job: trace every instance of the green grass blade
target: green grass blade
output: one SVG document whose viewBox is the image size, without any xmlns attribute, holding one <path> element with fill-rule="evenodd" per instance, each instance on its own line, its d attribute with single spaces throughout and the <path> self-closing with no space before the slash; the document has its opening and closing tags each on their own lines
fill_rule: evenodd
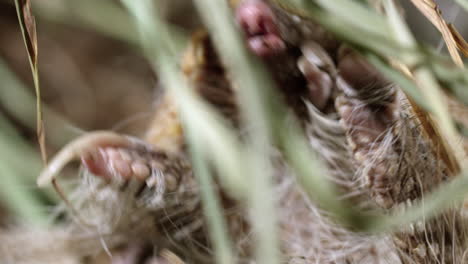
<svg viewBox="0 0 468 264">
<path fill-rule="evenodd" d="M 24 83 L 22 83 L 8 67 L 5 61 L 0 57 L 0 90 L 2 91 L 0 94 L 0 103 L 7 113 L 20 122 L 24 126 L 33 131 L 36 129 L 36 107 L 35 109 L 36 100 L 33 94 L 29 92 Z M 45 105 L 42 108 L 43 113 L 43 117 L 45 124 L 45 133 L 49 135 L 48 142 L 53 146 L 58 148 L 63 146 L 72 139 L 75 135 L 69 128 L 75 126 L 66 119 Z"/>
<path fill-rule="evenodd" d="M 181 115 L 184 121 L 189 122 L 190 118 L 188 115 L 192 109 L 187 109 L 188 104 L 193 106 L 193 95 L 184 80 L 177 68 L 177 62 L 175 54 L 178 51 L 174 49 L 175 43 L 171 37 L 167 25 L 158 17 L 154 7 L 152 1 L 141 1 L 123 0 L 124 5 L 127 7 L 135 18 L 142 37 L 142 44 L 145 50 L 149 60 L 153 62 L 154 67 L 162 78 L 169 91 L 175 93 L 176 98 L 180 99 Z M 209 173 L 208 174 L 207 165 L 200 154 L 200 148 L 197 141 L 200 138 L 188 136 L 188 142 L 194 155 L 193 158 L 195 170 L 203 191 L 202 196 L 205 213 L 209 225 L 211 238 L 215 249 L 215 255 L 218 263 L 234 263 L 234 257 L 228 237 L 226 232 L 227 230 L 218 198 L 215 194 Z M 187 123 L 186 126 L 189 134 L 199 128 L 197 123 Z"/>
<path fill-rule="evenodd" d="M 251 146 L 245 150 L 247 161 L 246 165 L 248 174 L 252 179 L 247 198 L 249 202 L 251 215 L 254 220 L 252 224 L 256 234 L 257 246 L 256 244 L 257 263 L 280 263 L 277 220 L 272 190 L 273 172 L 272 165 L 269 160 L 269 153 L 272 142 L 273 131 L 271 131 L 274 113 L 271 103 L 274 101 L 270 92 L 274 86 L 261 65 L 245 48 L 243 39 L 234 24 L 234 19 L 226 1 L 198 0 L 195 3 L 201 16 L 212 35 L 215 45 L 234 81 L 239 88 L 236 94 L 242 105 L 241 113 L 249 125 L 249 137 L 248 142 Z"/>
</svg>

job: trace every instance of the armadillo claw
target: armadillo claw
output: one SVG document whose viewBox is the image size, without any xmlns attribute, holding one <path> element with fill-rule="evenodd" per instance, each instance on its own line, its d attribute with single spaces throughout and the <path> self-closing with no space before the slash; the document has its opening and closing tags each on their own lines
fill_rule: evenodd
<svg viewBox="0 0 468 264">
<path fill-rule="evenodd" d="M 141 154 L 136 151 L 131 149 L 111 147 L 101 147 L 89 155 L 81 157 L 83 165 L 93 174 L 101 177 L 107 180 L 111 180 L 117 178 L 124 180 L 136 179 L 142 181 L 146 180 L 150 175 L 149 161 L 145 160 L 146 158 Z"/>
<path fill-rule="evenodd" d="M 336 70 L 333 62 L 324 49 L 319 45 L 312 41 L 310 41 L 303 45 L 301 49 L 303 56 L 298 61 L 298 67 L 306 79 L 309 92 L 309 99 L 317 109 L 322 110 L 327 104 L 332 94 L 334 87 L 334 78 Z"/>
<path fill-rule="evenodd" d="M 44 186 L 53 181 L 64 167 L 70 162 L 74 160 L 81 160 L 84 168 L 94 175 L 107 181 L 126 182 L 130 180 L 135 180 L 143 182 L 150 188 L 162 185 L 170 191 L 174 191 L 178 186 L 181 177 L 190 171 L 190 166 L 185 157 L 177 155 L 169 155 L 163 151 L 159 151 L 148 144 L 134 137 L 125 136 L 110 132 L 92 132 L 78 138 L 73 141 L 66 146 L 56 155 L 42 172 L 38 179 L 38 186 Z"/>
<path fill-rule="evenodd" d="M 46 167 L 42 171 L 37 180 L 38 186 L 42 187 L 47 185 L 54 181 L 57 176 L 68 163 L 74 160 L 79 159 L 82 157 L 88 157 L 100 146 L 117 146 L 123 148 L 133 148 L 137 147 L 141 148 L 145 148 L 145 144 L 140 141 L 140 140 L 126 136 L 120 135 L 112 132 L 102 131 L 97 131 L 95 132 L 88 133 L 74 140 L 68 144 L 57 154 L 54 157 Z M 99 167 L 100 165 L 96 164 L 95 170 L 104 169 Z"/>
</svg>

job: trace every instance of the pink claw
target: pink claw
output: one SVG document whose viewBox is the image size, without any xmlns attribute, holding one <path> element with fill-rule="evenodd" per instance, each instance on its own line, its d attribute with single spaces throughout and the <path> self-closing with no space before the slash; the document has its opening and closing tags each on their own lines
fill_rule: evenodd
<svg viewBox="0 0 468 264">
<path fill-rule="evenodd" d="M 105 156 L 101 151 L 96 155 L 86 156 L 82 156 L 81 159 L 83 165 L 93 174 L 99 176 L 101 176 L 106 179 L 110 180 L 112 177 L 108 171 L 106 164 L 108 163 L 108 159 L 106 154 Z"/>
<path fill-rule="evenodd" d="M 146 154 L 154 151 L 145 144 L 137 139 L 117 134 L 112 132 L 96 131 L 84 135 L 72 141 L 66 146 L 55 156 L 41 173 L 37 181 L 38 185 L 42 187 L 53 182 L 62 169 L 72 160 L 80 159 L 84 165 L 91 173 L 108 180 L 113 179 L 117 177 L 126 180 L 133 178 L 140 180 L 145 180 L 150 174 L 150 169 Z"/>
<path fill-rule="evenodd" d="M 81 160 L 84 166 L 93 174 L 101 177 L 107 180 L 111 180 L 116 177 L 120 177 L 123 179 L 129 179 L 131 175 L 131 169 L 128 161 L 123 160 L 116 149 L 112 147 L 103 147 L 96 149 L 98 150 L 90 155 L 81 157 Z"/>
<path fill-rule="evenodd" d="M 247 39 L 248 46 L 251 51 L 258 56 L 265 57 L 278 54 L 285 50 L 286 45 L 282 39 L 281 39 L 278 26 L 276 22 L 276 18 L 271 8 L 267 4 L 260 0 L 245 0 L 236 10 L 236 20 L 245 34 Z"/>
<path fill-rule="evenodd" d="M 95 151 L 80 158 L 84 166 L 93 174 L 103 178 L 106 180 L 111 180 L 114 178 L 119 178 L 125 180 L 129 180 L 133 178 L 140 180 L 144 180 L 151 174 L 147 163 L 142 156 L 140 156 L 135 152 L 132 153 L 132 150 L 123 148 L 107 147 L 100 147 Z"/>
</svg>

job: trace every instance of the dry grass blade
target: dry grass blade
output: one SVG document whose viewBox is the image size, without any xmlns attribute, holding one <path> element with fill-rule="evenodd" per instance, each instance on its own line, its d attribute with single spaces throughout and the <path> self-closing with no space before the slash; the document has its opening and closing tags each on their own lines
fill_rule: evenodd
<svg viewBox="0 0 468 264">
<path fill-rule="evenodd" d="M 453 36 L 456 41 L 457 46 L 461 53 L 466 57 L 468 57 L 468 44 L 455 27 L 451 24 L 448 24 L 449 28 Z"/>
<path fill-rule="evenodd" d="M 450 149 L 450 145 L 448 145 L 447 141 L 436 126 L 435 121 L 431 115 L 431 107 L 426 98 L 418 93 L 416 93 L 411 89 L 404 89 L 404 92 L 409 95 L 409 100 L 416 116 L 420 121 L 426 136 L 434 143 L 437 156 L 441 158 L 448 167 L 451 175 L 457 175 L 461 169 L 456 157 Z M 414 82 L 414 77 L 408 67 L 403 64 L 392 60 L 391 65 L 387 65 L 376 57 L 368 55 L 368 60 L 378 69 L 387 76 L 391 77 L 399 72 L 404 74 L 405 78 L 397 78 L 393 77 L 392 79 L 403 88 L 410 85 L 415 86 L 414 90 L 419 89 Z"/>
<path fill-rule="evenodd" d="M 37 37 L 35 20 L 31 10 L 31 4 L 30 0 L 15 0 L 15 3 L 20 26 L 23 36 L 25 44 L 27 49 L 34 82 L 37 99 L 36 105 L 37 119 L 37 134 L 41 151 L 41 155 L 44 163 L 46 163 L 47 159 L 47 155 L 45 147 L 45 139 L 44 126 L 42 117 L 40 89 L 39 85 L 38 66 L 37 62 L 38 58 Z"/>
<path fill-rule="evenodd" d="M 410 73 L 409 69 L 404 70 L 405 65 L 399 65 L 399 68 L 411 74 L 430 104 L 435 112 L 430 115 L 411 100 L 415 113 L 422 125 L 426 134 L 435 145 L 435 150 L 440 157 L 445 161 L 451 172 L 454 176 L 460 172 L 460 165 L 465 155 L 463 150 L 459 148 L 457 143 L 452 139 L 457 138 L 457 134 L 454 130 L 453 123 L 446 107 L 440 99 L 442 97 L 440 87 L 430 71 L 422 67 Z M 385 9 L 393 28 L 397 40 L 406 45 L 415 46 L 415 41 L 393 3 L 393 1 L 389 0 L 385 2 Z M 440 15 L 437 6 L 431 2 L 425 2 L 425 8 L 429 8 Z M 464 67 L 458 53 L 456 53 L 462 64 L 458 66 Z M 446 23 L 440 17 L 440 23 Z M 410 61 L 411 57 L 406 60 Z"/>
<path fill-rule="evenodd" d="M 20 24 L 22 29 L 25 42 L 32 65 L 37 65 L 37 42 L 36 25 L 34 17 L 31 11 L 31 5 L 29 0 L 15 0 L 16 5 Z"/>
<path fill-rule="evenodd" d="M 452 59 L 458 66 L 463 67 L 464 65 L 462 60 L 457 50 L 457 48 L 463 47 L 462 43 L 458 43 L 463 39 L 459 34 L 454 36 L 454 31 L 452 30 L 453 26 L 446 23 L 441 14 L 441 12 L 437 4 L 432 0 L 411 0 L 414 5 L 422 12 L 441 33 L 447 46 L 449 52 Z M 465 56 L 467 54 L 463 53 Z"/>
</svg>

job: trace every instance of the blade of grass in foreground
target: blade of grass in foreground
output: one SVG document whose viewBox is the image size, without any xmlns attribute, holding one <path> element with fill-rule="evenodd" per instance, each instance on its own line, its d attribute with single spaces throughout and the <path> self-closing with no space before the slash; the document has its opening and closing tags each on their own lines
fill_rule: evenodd
<svg viewBox="0 0 468 264">
<path fill-rule="evenodd" d="M 30 93 L 28 89 L 25 86 L 8 67 L 5 61 L 0 57 L 0 90 L 2 91 L 0 94 L 0 103 L 7 113 L 33 132 L 36 128 L 36 113 L 34 94 Z M 75 136 L 77 136 L 68 129 L 74 126 L 71 123 L 60 115 L 45 105 L 43 105 L 42 110 L 43 110 L 45 126 L 45 132 L 49 135 L 47 142 L 53 146 L 58 148 L 63 146 Z"/>
<path fill-rule="evenodd" d="M 19 137 L 14 129 L 9 123 L 7 119 L 0 112 L 0 157 L 2 157 L 0 160 L 0 195 L 8 208 L 13 211 L 20 220 L 32 224 L 43 225 L 47 223 L 47 215 L 43 210 L 44 206 L 32 190 L 35 186 L 34 182 L 35 177 L 39 172 L 41 168 L 41 162 L 38 153 L 36 156 Z"/>
<path fill-rule="evenodd" d="M 278 229 L 275 208 L 275 196 L 272 190 L 273 172 L 270 155 L 274 131 L 272 131 L 275 113 L 271 111 L 273 107 L 269 106 L 273 101 L 270 92 L 274 85 L 268 77 L 261 64 L 246 50 L 241 36 L 234 25 L 235 20 L 226 1 L 196 0 L 196 6 L 211 34 L 218 51 L 238 88 L 236 92 L 238 102 L 242 102 L 241 114 L 243 114 L 249 128 L 249 136 L 245 150 L 246 156 L 245 166 L 252 182 L 248 189 L 247 199 L 249 203 L 253 229 L 256 235 L 256 259 L 258 263 L 280 263 Z"/>
<path fill-rule="evenodd" d="M 168 27 L 158 16 L 155 10 L 153 2 L 149 0 L 136 1 L 128 0 L 123 0 L 124 5 L 127 7 L 134 17 L 141 34 L 142 44 L 146 51 L 148 58 L 153 64 L 167 88 L 175 94 L 179 100 L 182 118 L 186 121 L 191 119 L 187 115 L 190 110 L 186 109 L 187 104 L 192 105 L 190 92 L 187 84 L 177 69 L 177 64 L 173 42 L 171 40 Z M 194 159 L 194 163 L 196 175 L 201 185 L 202 193 L 202 199 L 210 230 L 211 239 L 215 249 L 215 255 L 218 263 L 225 263 L 229 264 L 234 263 L 234 258 L 229 240 L 226 231 L 226 225 L 218 198 L 215 193 L 212 184 L 207 168 L 206 160 L 202 160 L 198 154 L 203 152 L 200 145 L 192 141 L 199 138 L 188 137 L 189 145 L 193 154 L 197 155 Z M 190 133 L 198 128 L 196 123 L 189 123 L 186 127 Z M 194 111 L 199 113 L 200 109 Z"/>
<path fill-rule="evenodd" d="M 34 148 L 30 146 L 29 142 L 25 140 L 6 117 L 0 112 L 0 148 L 5 152 L 0 157 L 2 157 L 2 161 L 7 164 L 19 174 L 11 175 L 1 175 L 5 177 L 14 177 L 21 181 L 24 184 L 32 187 L 31 193 L 36 189 L 35 184 L 37 175 L 39 174 L 42 168 L 42 165 L 39 152 Z M 57 196 L 50 190 L 42 190 L 41 192 L 45 194 L 51 201 L 58 201 Z"/>
<path fill-rule="evenodd" d="M 78 26 L 101 33 L 103 35 L 137 46 L 139 43 L 139 37 L 135 25 L 128 14 L 124 9 L 117 5 L 114 1 L 108 0 L 97 1 L 91 0 L 50 0 L 46 1 L 34 1 L 33 5 L 36 15 L 39 19 L 43 19 L 50 22 L 68 25 Z M 174 36 L 177 40 L 178 49 L 181 50 L 187 42 L 187 39 L 184 31 L 176 26 L 171 26 Z"/>
</svg>

